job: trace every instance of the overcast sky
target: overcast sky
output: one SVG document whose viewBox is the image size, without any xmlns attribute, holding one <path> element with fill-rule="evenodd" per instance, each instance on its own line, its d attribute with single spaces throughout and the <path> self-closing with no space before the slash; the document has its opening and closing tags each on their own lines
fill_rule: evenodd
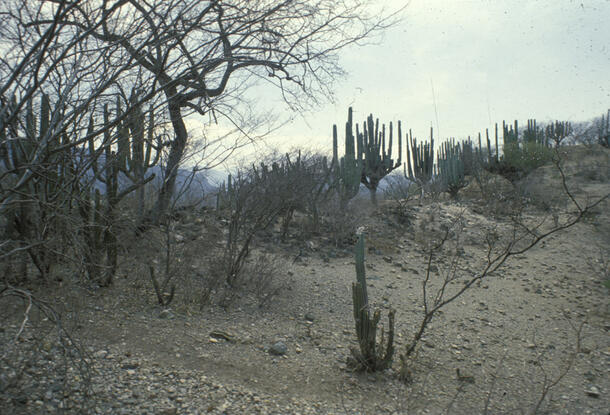
<svg viewBox="0 0 610 415">
<path fill-rule="evenodd" d="M 353 105 L 356 121 L 361 122 L 371 112 L 383 122 L 400 120 L 420 138 L 427 138 L 430 125 L 440 132 L 441 138 L 473 135 L 498 121 L 533 118 L 543 121 L 555 119 L 577 121 L 586 120 L 599 115 L 610 107 L 610 0 L 412 0 L 405 10 L 402 22 L 387 31 L 376 45 L 356 47 L 343 51 L 341 63 L 349 75 L 337 84 L 335 101 L 294 120 L 273 134 L 268 141 L 271 147 L 279 144 L 282 150 L 295 145 L 324 150 L 330 149 L 332 124 L 344 125 L 348 108 Z M 399 9 L 407 1 L 385 0 L 390 5 Z"/>
</svg>

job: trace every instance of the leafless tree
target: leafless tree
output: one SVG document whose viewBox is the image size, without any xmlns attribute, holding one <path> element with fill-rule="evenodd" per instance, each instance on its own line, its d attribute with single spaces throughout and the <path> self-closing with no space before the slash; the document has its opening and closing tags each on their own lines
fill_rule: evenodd
<svg viewBox="0 0 610 415">
<path fill-rule="evenodd" d="M 55 1 L 7 0 L 0 10 L 0 148 L 0 212 L 26 208 L 18 218 L 22 225 L 35 216 L 38 221 L 18 246 L 3 246 L 2 254 L 27 251 L 44 275 L 50 258 L 42 259 L 35 252 L 40 243 L 53 239 L 50 222 L 38 220 L 43 217 L 57 218 L 60 211 L 70 221 L 69 211 L 73 203 L 105 180 L 108 188 L 108 171 L 122 157 L 117 138 L 124 127 L 136 110 L 162 141 L 157 143 L 156 151 L 167 148 L 167 159 L 154 215 L 157 219 L 170 207 L 179 167 L 190 144 L 203 139 L 202 157 L 221 162 L 240 146 L 257 137 L 256 127 L 265 126 L 269 120 L 250 110 L 246 97 L 248 88 L 262 82 L 274 85 L 291 109 L 302 109 L 324 96 L 329 97 L 334 79 L 343 74 L 337 59 L 337 52 L 348 45 L 363 41 L 392 23 L 393 15 L 371 12 L 370 5 L 358 0 L 276 1 L 217 1 L 181 0 L 144 2 L 133 0 L 96 1 L 91 0 Z M 218 139 L 206 134 L 193 135 L 189 119 L 209 121 L 227 120 L 239 134 L 228 135 L 221 129 Z M 140 171 L 132 184 L 121 190 L 113 200 L 118 203 L 127 190 L 134 191 L 150 178 Z M 95 171 L 94 167 L 101 158 L 105 164 Z M 112 209 L 108 208 L 105 213 L 111 218 Z M 116 100 L 126 107 L 119 110 Z"/>
<path fill-rule="evenodd" d="M 538 220 L 526 220 L 522 207 L 512 212 L 510 226 L 504 235 L 494 230 L 486 231 L 486 247 L 485 258 L 478 272 L 473 274 L 461 272 L 460 265 L 463 255 L 460 236 L 464 230 L 464 226 L 461 215 L 450 223 L 449 227 L 445 225 L 438 236 L 432 240 L 426 250 L 427 263 L 422 289 L 423 310 L 420 325 L 401 358 L 403 365 L 407 364 L 408 360 L 416 351 L 421 338 L 438 311 L 462 296 L 467 291 L 499 270 L 513 257 L 524 254 L 552 235 L 570 228 L 583 220 L 590 212 L 609 198 L 610 194 L 606 194 L 594 200 L 578 200 L 568 186 L 560 153 L 556 149 L 554 161 L 565 197 L 569 200 L 570 206 L 563 215 L 551 224 L 548 217 Z M 432 267 L 439 257 L 444 255 L 447 262 L 446 269 L 436 277 Z"/>
<path fill-rule="evenodd" d="M 321 96 L 330 96 L 332 82 L 343 73 L 338 63 L 337 52 L 348 45 L 362 41 L 391 23 L 391 17 L 384 13 L 371 13 L 370 6 L 360 0 L 286 0 L 282 1 L 260 0 L 205 1 L 193 0 L 153 1 L 118 0 L 101 2 L 87 1 L 75 2 L 71 11 L 54 19 L 61 24 L 71 26 L 100 41 L 100 48 L 119 47 L 141 77 L 141 86 L 147 94 L 162 93 L 173 132 L 164 183 L 159 194 L 157 214 L 167 209 L 174 189 L 178 167 L 189 140 L 186 119 L 192 112 L 215 120 L 220 116 L 234 123 L 243 107 L 246 88 L 263 80 L 279 88 L 283 98 L 292 108 L 304 108 Z"/>
</svg>

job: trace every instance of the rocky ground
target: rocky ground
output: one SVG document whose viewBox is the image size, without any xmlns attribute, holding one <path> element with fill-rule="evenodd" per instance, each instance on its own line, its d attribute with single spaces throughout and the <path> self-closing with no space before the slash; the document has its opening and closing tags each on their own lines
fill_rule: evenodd
<svg viewBox="0 0 610 415">
<path fill-rule="evenodd" d="M 199 414 L 477 414 L 549 413 L 558 414 L 608 414 L 610 382 L 609 291 L 603 284 L 608 275 L 608 248 L 610 240 L 610 216 L 607 202 L 568 230 L 554 234 L 524 254 L 511 257 L 506 264 L 442 309 L 428 327 L 414 358 L 408 361 L 409 383 L 399 379 L 400 360 L 396 358 L 392 368 L 381 373 L 353 373 L 346 365 L 349 349 L 356 346 L 350 289 L 355 276 L 351 247 L 335 248 L 331 237 L 325 235 L 280 243 L 271 238 L 257 241 L 257 252 L 272 253 L 278 267 L 275 281 L 282 289 L 261 308 L 256 297 L 244 292 L 224 308 L 217 305 L 198 307 L 194 278 L 205 278 L 206 253 L 217 242 L 209 235 L 222 234 L 222 224 L 208 214 L 190 215 L 177 226 L 173 237 L 191 258 L 169 310 L 158 306 L 147 274 L 136 260 L 152 234 L 129 241 L 115 286 L 103 290 L 68 281 L 35 289 L 38 297 L 52 299 L 54 308 L 60 312 L 65 329 L 81 347 L 79 351 L 58 342 L 57 327 L 48 316 L 33 310 L 19 341 L 13 342 L 28 301 L 14 300 L 2 302 L 0 336 L 3 347 L 0 377 L 0 413 Z M 427 244 L 459 219 L 462 224 L 457 252 L 449 240 L 445 252 L 435 257 L 430 268 L 433 288 L 454 266 L 460 278 L 447 287 L 449 294 L 461 288 L 465 280 L 485 269 L 488 236 L 495 234 L 500 242 L 510 240 L 513 224 L 500 203 L 492 207 L 482 200 L 473 184 L 458 203 L 444 199 L 420 204 L 415 200 L 402 212 L 390 201 L 357 217 L 367 236 L 366 264 L 370 298 L 383 312 L 384 325 L 388 309 L 396 309 L 396 349 L 399 356 L 411 341 L 423 318 L 422 284 L 427 275 Z M 542 170 L 528 180 L 531 203 L 523 217 L 530 223 L 545 221 L 540 232 L 553 225 L 553 213 L 540 204 L 547 194 L 540 191 L 558 184 L 551 172 Z M 595 172 L 583 174 L 580 162 L 573 161 L 571 184 L 581 201 L 587 193 L 593 200 L 609 190 L 607 154 Z M 556 213 L 559 224 L 570 219 L 566 213 Z M 492 185 L 498 191 L 507 183 Z"/>
</svg>

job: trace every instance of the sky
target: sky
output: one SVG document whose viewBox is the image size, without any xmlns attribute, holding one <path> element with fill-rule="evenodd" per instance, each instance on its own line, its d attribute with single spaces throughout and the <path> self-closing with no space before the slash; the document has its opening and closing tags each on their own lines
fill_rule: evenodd
<svg viewBox="0 0 610 415">
<path fill-rule="evenodd" d="M 527 119 L 581 121 L 601 115 L 610 105 L 610 0 L 418 0 L 406 1 L 386 0 L 387 5 L 397 9 L 408 3 L 400 23 L 386 31 L 376 44 L 346 49 L 340 55 L 340 62 L 348 75 L 336 84 L 334 101 L 299 116 L 276 131 L 267 140 L 268 146 L 283 149 L 300 146 L 328 152 L 332 144 L 332 124 L 345 124 L 348 106 L 354 107 L 355 121 L 362 122 L 370 112 L 382 122 L 402 120 L 403 128 L 412 128 L 414 136 L 428 138 L 430 126 L 434 126 L 435 136 L 463 138 L 474 135 L 497 122 Z"/>
<path fill-rule="evenodd" d="M 405 8 L 400 22 L 388 30 L 372 44 L 344 49 L 340 55 L 340 63 L 348 74 L 335 85 L 334 99 L 302 114 L 291 113 L 282 106 L 278 91 L 266 90 L 258 100 L 272 106 L 277 102 L 279 120 L 293 119 L 270 134 L 262 145 L 242 151 L 239 157 L 248 159 L 274 149 L 285 151 L 297 147 L 329 153 L 332 149 L 332 125 L 344 126 L 349 106 L 353 107 L 355 120 L 361 124 L 370 112 L 383 123 L 402 121 L 403 131 L 410 129 L 418 139 L 428 139 L 430 127 L 434 127 L 436 145 L 443 139 L 474 137 L 497 122 L 519 120 L 522 126 L 529 117 L 544 122 L 556 120 L 578 122 L 602 115 L 610 105 L 610 0 L 381 0 L 390 11 Z M 341 127 L 339 142 L 344 138 Z"/>
</svg>

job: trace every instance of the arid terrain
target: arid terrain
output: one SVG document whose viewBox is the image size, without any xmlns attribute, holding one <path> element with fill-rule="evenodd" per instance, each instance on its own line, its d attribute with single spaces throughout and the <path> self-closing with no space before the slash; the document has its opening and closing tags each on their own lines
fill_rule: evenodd
<svg viewBox="0 0 610 415">
<path fill-rule="evenodd" d="M 273 258 L 275 272 L 268 288 L 275 294 L 260 306 L 260 297 L 245 289 L 229 300 L 202 306 L 197 294 L 215 248 L 221 246 L 225 223 L 211 210 L 184 212 L 172 229 L 176 261 L 184 263 L 183 272 L 176 276 L 176 296 L 167 309 L 159 306 L 147 271 L 149 263 L 162 260 L 162 255 L 152 256 L 150 246 L 165 237 L 156 227 L 138 235 L 125 233 L 119 273 L 112 288 L 96 288 L 63 275 L 62 281 L 31 286 L 32 291 L 59 313 L 64 328 L 80 348 L 58 343 L 58 327 L 35 308 L 22 323 L 29 302 L 16 299 L 2 302 L 0 332 L 4 357 L 1 370 L 0 414 L 76 413 L 125 414 L 489 414 L 541 413 L 607 415 L 610 407 L 610 298 L 607 286 L 610 236 L 610 214 L 608 201 L 597 206 L 574 226 L 549 236 L 522 254 L 509 257 L 504 265 L 475 284 L 435 315 L 407 366 L 407 381 L 400 379 L 400 357 L 423 321 L 422 284 L 428 273 L 433 282 L 455 269 L 458 278 L 446 287 L 452 293 L 485 268 L 490 234 L 501 244 L 513 235 L 510 201 L 499 196 L 511 190 L 511 184 L 492 176 L 485 196 L 473 180 L 456 202 L 444 196 L 422 201 L 416 196 L 400 209 L 395 200 L 383 200 L 376 209 L 364 200 L 352 200 L 353 223 L 366 234 L 366 268 L 370 301 L 382 311 L 382 323 L 387 327 L 387 310 L 396 309 L 396 353 L 392 368 L 378 373 L 356 373 L 345 364 L 352 348 L 357 346 L 350 288 L 355 280 L 353 242 L 337 246 L 328 232 L 302 237 L 298 215 L 285 242 L 280 242 L 276 230 L 256 238 L 253 255 L 267 254 Z M 540 224 L 539 232 L 569 220 L 575 210 L 562 192 L 557 172 L 549 165 L 532 173 L 519 185 L 529 200 L 520 218 L 527 224 Z M 569 187 L 579 202 L 594 201 L 610 192 L 609 150 L 580 148 L 571 152 L 566 165 Z M 427 246 L 445 229 L 452 228 L 458 220 L 460 229 L 428 266 Z M 24 371 L 16 378 L 8 362 Z M 14 338 L 23 323 L 25 328 L 15 344 Z"/>
</svg>

